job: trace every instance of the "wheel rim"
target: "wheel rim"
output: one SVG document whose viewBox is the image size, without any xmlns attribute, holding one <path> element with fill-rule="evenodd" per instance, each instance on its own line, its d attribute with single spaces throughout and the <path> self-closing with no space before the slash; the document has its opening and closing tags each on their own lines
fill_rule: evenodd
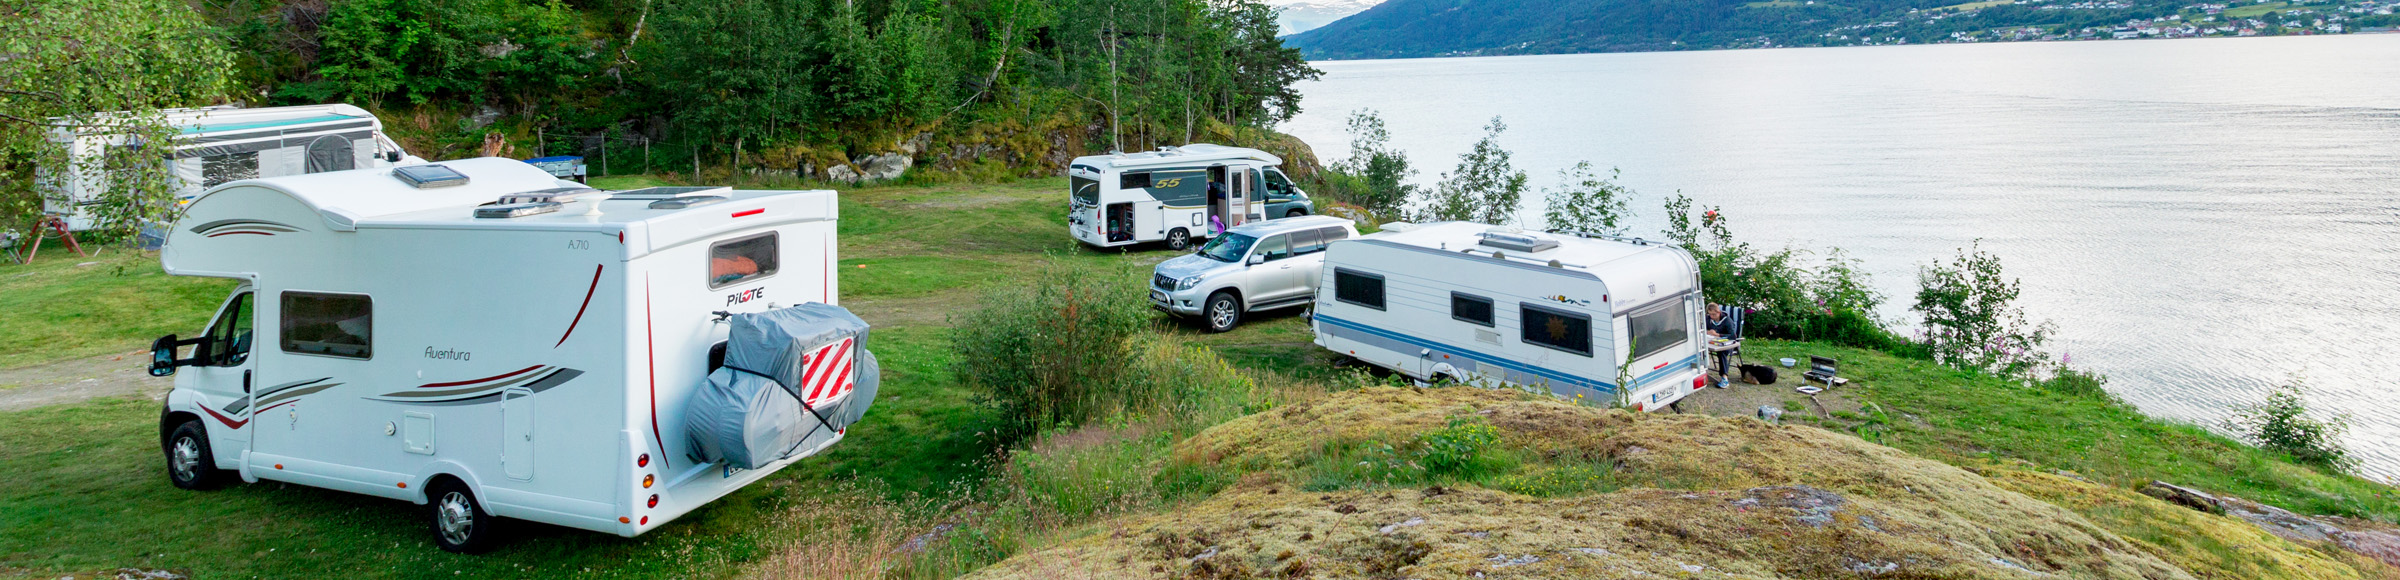
<svg viewBox="0 0 2400 580">
<path fill-rule="evenodd" d="M 473 506 L 463 492 L 452 491 L 445 494 L 439 502 L 437 514 L 437 526 L 444 540 L 454 545 L 465 544 L 473 532 L 474 520 Z"/>
<path fill-rule="evenodd" d="M 1211 304 L 1210 321 L 1214 327 L 1222 329 L 1232 326 L 1235 316 L 1232 300 L 1218 300 Z"/>
<path fill-rule="evenodd" d="M 198 442 L 193 437 L 185 436 L 175 439 L 170 452 L 170 467 L 174 475 L 178 480 L 187 481 L 194 479 L 199 465 L 200 455 Z"/>
<path fill-rule="evenodd" d="M 1188 234 L 1179 230 L 1170 234 L 1169 239 L 1169 244 L 1178 247 L 1182 247 L 1188 244 Z"/>
</svg>

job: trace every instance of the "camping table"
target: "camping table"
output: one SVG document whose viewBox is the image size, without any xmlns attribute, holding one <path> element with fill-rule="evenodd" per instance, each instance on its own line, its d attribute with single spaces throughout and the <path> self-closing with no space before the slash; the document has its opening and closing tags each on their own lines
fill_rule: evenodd
<svg viewBox="0 0 2400 580">
<path fill-rule="evenodd" d="M 1707 342 L 1705 349 L 1719 358 L 1718 371 L 1719 386 L 1730 380 L 1730 371 L 1732 367 L 1729 358 L 1739 351 L 1742 343 L 1740 339 L 1724 340 L 1718 340 L 1712 339 Z"/>
</svg>

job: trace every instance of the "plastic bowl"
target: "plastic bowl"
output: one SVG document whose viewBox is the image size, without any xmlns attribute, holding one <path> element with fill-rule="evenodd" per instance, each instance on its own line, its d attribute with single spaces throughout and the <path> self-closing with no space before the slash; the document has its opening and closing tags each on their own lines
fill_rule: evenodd
<svg viewBox="0 0 2400 580">
<path fill-rule="evenodd" d="M 1787 368 L 1795 367 L 1797 362 L 1795 358 L 1780 358 L 1781 365 Z"/>
</svg>

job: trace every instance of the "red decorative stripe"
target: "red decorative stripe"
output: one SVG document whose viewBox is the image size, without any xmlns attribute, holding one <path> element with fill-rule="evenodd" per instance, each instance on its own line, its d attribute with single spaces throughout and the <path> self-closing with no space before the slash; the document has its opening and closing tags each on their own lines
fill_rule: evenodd
<svg viewBox="0 0 2400 580">
<path fill-rule="evenodd" d="M 297 402 L 297 398 L 294 399 L 288 400 L 264 407 L 252 411 L 254 417 L 256 413 L 265 411 L 265 410 L 290 404 Z"/>
<path fill-rule="evenodd" d="M 504 374 L 491 377 L 462 381 L 426 384 L 416 388 L 431 388 L 462 385 L 492 381 L 518 375 L 543 367 L 539 364 Z"/>
<path fill-rule="evenodd" d="M 1653 367 L 1653 371 L 1659 369 L 1670 364 L 1675 361 L 1670 361 L 1666 362 L 1663 362 L 1658 365 Z"/>
<path fill-rule="evenodd" d="M 271 236 L 275 234 L 270 232 L 256 231 L 229 231 L 212 234 L 205 236 L 210 238 L 238 234 L 263 235 Z"/>
<path fill-rule="evenodd" d="M 554 344 L 554 348 L 561 346 L 566 339 L 571 336 L 574 329 L 579 325 L 580 319 L 585 313 L 592 298 L 596 291 L 596 287 L 601 278 L 605 265 L 601 264 L 596 266 L 594 277 L 583 301 L 569 327 L 556 344 Z"/>
<path fill-rule="evenodd" d="M 657 417 L 655 353 L 655 327 L 651 312 L 651 296 L 650 275 L 645 271 L 645 323 L 648 352 L 650 412 L 654 438 L 657 443 L 663 468 L 669 467 Z"/>
<path fill-rule="evenodd" d="M 199 406 L 202 410 L 230 428 L 238 429 L 250 421 L 246 419 L 237 421 L 220 414 L 216 411 L 203 406 Z"/>
<path fill-rule="evenodd" d="M 764 208 L 758 208 L 731 213 L 731 217 L 737 218 L 764 213 Z"/>
</svg>

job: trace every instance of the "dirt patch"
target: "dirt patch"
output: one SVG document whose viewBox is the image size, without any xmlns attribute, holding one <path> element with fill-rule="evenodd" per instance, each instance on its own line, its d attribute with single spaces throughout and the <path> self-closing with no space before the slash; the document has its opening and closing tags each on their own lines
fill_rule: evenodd
<svg viewBox="0 0 2400 580">
<path fill-rule="evenodd" d="M 148 353 L 144 351 L 75 359 L 22 368 L 0 370 L 0 411 L 13 411 L 51 405 L 71 403 L 99 397 L 138 395 L 160 400 L 173 386 L 173 378 L 152 377 L 147 374 Z"/>
</svg>

